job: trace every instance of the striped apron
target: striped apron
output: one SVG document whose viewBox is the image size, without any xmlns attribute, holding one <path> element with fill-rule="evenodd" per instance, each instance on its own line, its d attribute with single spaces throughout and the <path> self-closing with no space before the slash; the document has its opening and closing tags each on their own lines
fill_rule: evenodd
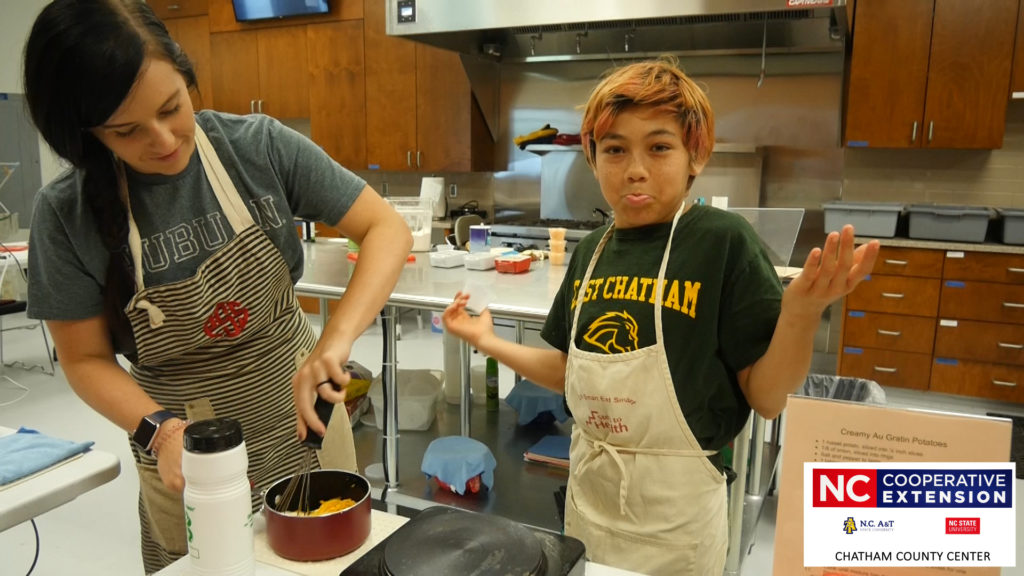
<svg viewBox="0 0 1024 576">
<path fill-rule="evenodd" d="M 203 169 L 236 236 L 200 265 L 195 277 L 146 289 L 144 284 L 140 233 L 132 216 L 126 186 L 122 178 L 121 193 L 129 217 L 129 245 L 134 263 L 137 291 L 126 309 L 135 335 L 138 357 L 130 372 L 135 380 L 161 406 L 184 418 L 194 404 L 208 405 L 221 417 L 230 417 L 241 422 L 247 449 L 254 510 L 260 505 L 260 493 L 276 481 L 299 470 L 303 454 L 295 434 L 295 413 L 291 383 L 298 364 L 313 348 L 317 339 L 295 296 L 287 263 L 270 239 L 258 228 L 199 125 L 194 133 Z M 187 553 L 182 494 L 169 492 L 161 483 L 155 459 L 132 447 L 140 478 L 139 504 L 144 566 L 147 573 L 155 572 Z M 332 419 L 325 446 L 338 431 L 343 437 L 334 441 L 352 446 L 351 428 L 343 404 Z"/>
</svg>

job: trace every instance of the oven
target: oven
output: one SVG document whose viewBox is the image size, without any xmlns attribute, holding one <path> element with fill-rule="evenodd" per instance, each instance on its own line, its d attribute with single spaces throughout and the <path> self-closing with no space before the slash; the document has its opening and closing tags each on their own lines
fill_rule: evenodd
<svg viewBox="0 0 1024 576">
<path fill-rule="evenodd" d="M 548 249 L 549 229 L 559 227 L 566 229 L 566 251 L 571 253 L 579 241 L 595 229 L 601 226 L 603 222 L 597 221 L 567 220 L 558 219 L 537 219 L 533 220 L 507 221 L 491 225 L 490 242 L 492 246 L 502 246 L 522 250 L 533 249 L 544 250 Z"/>
</svg>

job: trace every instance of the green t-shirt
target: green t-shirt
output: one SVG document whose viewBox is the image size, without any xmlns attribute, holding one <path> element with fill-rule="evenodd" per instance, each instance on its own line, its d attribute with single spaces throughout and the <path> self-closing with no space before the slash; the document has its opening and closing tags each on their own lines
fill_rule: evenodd
<svg viewBox="0 0 1024 576">
<path fill-rule="evenodd" d="M 680 217 L 667 267 L 663 314 L 664 340 L 676 395 L 688 425 L 703 448 L 717 450 L 728 444 L 744 426 L 751 410 L 737 383 L 737 372 L 753 364 L 768 348 L 781 308 L 782 287 L 776 273 L 753 228 L 739 215 L 707 206 L 694 206 Z M 575 343 L 582 351 L 617 353 L 655 345 L 653 290 L 671 225 L 667 223 L 631 229 L 616 229 L 604 248 L 590 280 L 590 290 L 582 309 Z M 600 228 L 583 239 L 572 254 L 564 281 L 556 296 L 541 335 L 551 345 L 567 353 L 577 289 L 605 228 Z"/>
</svg>

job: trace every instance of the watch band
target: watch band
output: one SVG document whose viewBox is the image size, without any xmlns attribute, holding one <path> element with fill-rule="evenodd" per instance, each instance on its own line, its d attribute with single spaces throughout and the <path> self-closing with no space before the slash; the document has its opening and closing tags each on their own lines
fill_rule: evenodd
<svg viewBox="0 0 1024 576">
<path fill-rule="evenodd" d="M 142 418 L 132 436 L 132 441 L 148 455 L 152 455 L 151 450 L 158 431 L 162 423 L 169 419 L 178 417 L 173 412 L 166 410 L 159 410 L 148 415 Z"/>
</svg>

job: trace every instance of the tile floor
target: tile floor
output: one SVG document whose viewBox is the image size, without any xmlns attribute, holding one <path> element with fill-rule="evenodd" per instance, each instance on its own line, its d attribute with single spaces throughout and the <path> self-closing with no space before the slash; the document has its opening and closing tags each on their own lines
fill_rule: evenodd
<svg viewBox="0 0 1024 576">
<path fill-rule="evenodd" d="M 91 410 L 71 392 L 58 364 L 56 376 L 43 375 L 38 372 L 7 368 L 4 373 L 28 389 L 27 393 L 0 377 L 0 425 L 12 428 L 27 426 L 57 437 L 94 441 L 96 449 L 116 454 L 122 461 L 122 472 L 117 479 L 35 519 L 39 534 L 38 559 L 33 574 L 46 576 L 75 574 L 85 576 L 142 574 L 137 538 L 136 496 L 138 485 L 124 433 Z M 414 313 L 403 314 L 403 336 L 399 343 L 398 355 L 403 368 L 436 368 L 442 355 L 440 335 L 430 332 L 428 320 L 420 328 Z M 930 408 L 980 414 L 992 410 L 1024 416 L 1024 406 L 975 401 L 969 399 L 888 389 L 889 405 Z M 27 574 L 37 549 L 32 524 L 25 523 L 0 533 L 0 576 L 19 576 Z M 741 576 L 764 576 L 771 572 L 776 500 L 769 496 L 765 502 L 751 552 L 742 563 Z M 41 338 L 36 329 L 4 333 L 4 355 L 7 361 L 16 359 L 31 363 L 47 361 Z M 352 357 L 376 372 L 380 370 L 380 330 L 372 327 L 355 345 Z M 4 318 L 4 328 L 30 322 L 15 316 Z M 511 374 L 502 374 L 502 397 L 507 393 L 512 381 Z M 829 357 L 816 359 L 816 370 L 828 369 Z M 1003 576 L 1024 574 L 1024 568 L 1003 570 Z"/>
</svg>

